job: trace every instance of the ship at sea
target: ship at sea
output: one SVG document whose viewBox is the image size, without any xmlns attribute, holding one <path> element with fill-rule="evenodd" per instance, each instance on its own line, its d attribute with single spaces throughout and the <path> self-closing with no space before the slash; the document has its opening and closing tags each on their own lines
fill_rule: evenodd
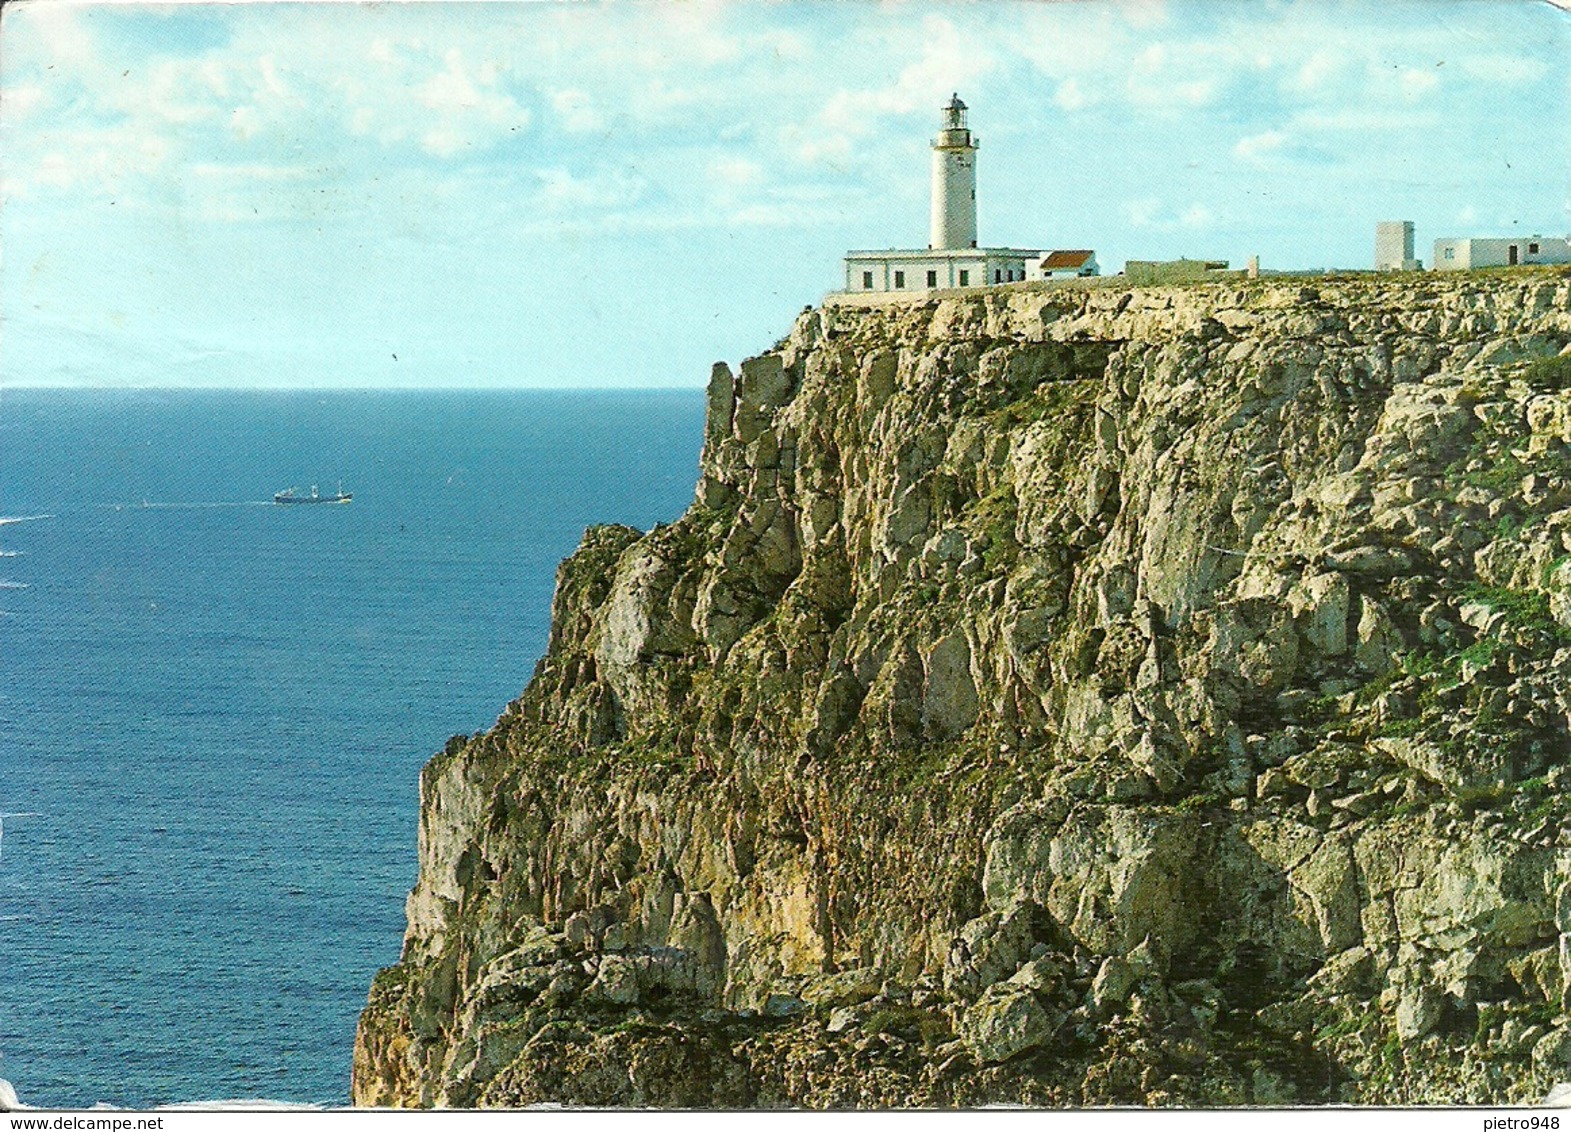
<svg viewBox="0 0 1571 1132">
<path fill-rule="evenodd" d="M 316 485 L 311 486 L 309 495 L 297 494 L 296 489 L 292 487 L 276 493 L 273 498 L 275 504 L 349 503 L 352 499 L 352 494 L 343 492 L 341 483 L 335 494 L 325 495 L 320 494 Z"/>
</svg>

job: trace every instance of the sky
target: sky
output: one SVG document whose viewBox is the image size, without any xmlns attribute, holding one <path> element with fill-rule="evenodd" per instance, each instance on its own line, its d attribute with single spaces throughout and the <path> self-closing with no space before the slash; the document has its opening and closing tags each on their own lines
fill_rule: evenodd
<svg viewBox="0 0 1571 1132">
<path fill-rule="evenodd" d="M 735 363 L 780 339 L 797 313 L 838 285 L 847 248 L 926 246 L 930 141 L 950 93 L 961 93 L 978 139 L 979 228 L 984 246 L 1094 248 L 1105 273 L 1131 259 L 1260 257 L 1264 268 L 1371 267 L 1376 220 L 1413 219 L 1421 259 L 1438 236 L 1571 233 L 1571 13 L 1545 0 L 1065 0 L 1053 3 L 810 2 L 89 4 L 43 0 L 5 5 L 0 17 L 0 390 L 9 385 L 316 387 L 700 387 L 715 359 Z"/>
</svg>

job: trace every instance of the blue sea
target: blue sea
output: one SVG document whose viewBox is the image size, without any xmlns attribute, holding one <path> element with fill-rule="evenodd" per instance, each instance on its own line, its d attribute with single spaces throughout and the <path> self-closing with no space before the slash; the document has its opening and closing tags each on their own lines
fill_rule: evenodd
<svg viewBox="0 0 1571 1132">
<path fill-rule="evenodd" d="M 0 1073 L 29 1105 L 82 1107 L 261 1098 L 329 1105 L 347 1103 L 354 1026 L 374 971 L 399 957 L 405 896 L 416 876 L 417 771 L 450 735 L 486 729 L 526 682 L 545 644 L 555 568 L 592 522 L 620 522 L 643 528 L 678 517 L 691 498 L 702 431 L 701 392 L 216 392 L 19 390 L 0 394 L 0 804 L 0 831 Z M 275 506 L 271 496 L 285 487 L 334 492 L 341 484 L 354 500 L 345 506 Z"/>
</svg>

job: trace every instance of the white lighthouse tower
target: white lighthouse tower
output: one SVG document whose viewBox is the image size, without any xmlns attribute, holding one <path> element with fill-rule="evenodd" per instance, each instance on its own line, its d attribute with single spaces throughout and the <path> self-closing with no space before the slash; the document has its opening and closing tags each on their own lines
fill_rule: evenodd
<svg viewBox="0 0 1571 1132">
<path fill-rule="evenodd" d="M 943 110 L 942 129 L 932 143 L 930 237 L 929 248 L 936 250 L 976 248 L 977 243 L 976 198 L 976 142 L 967 126 L 967 108 L 956 92 Z"/>
</svg>

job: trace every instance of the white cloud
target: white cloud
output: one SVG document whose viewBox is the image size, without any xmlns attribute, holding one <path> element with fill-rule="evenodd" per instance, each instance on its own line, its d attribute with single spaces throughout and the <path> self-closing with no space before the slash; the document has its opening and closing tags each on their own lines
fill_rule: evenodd
<svg viewBox="0 0 1571 1132">
<path fill-rule="evenodd" d="M 1077 77 L 1071 76 L 1058 85 L 1053 98 L 1054 103 L 1062 109 L 1072 112 L 1083 108 L 1088 104 L 1089 100 Z"/>
<path fill-rule="evenodd" d="M 1502 53 L 1482 53 L 1474 56 L 1464 56 L 1457 60 L 1457 68 L 1470 78 L 1486 83 L 1511 87 L 1529 85 L 1543 81 L 1548 76 L 1549 66 L 1540 59 Z"/>
<path fill-rule="evenodd" d="M 36 198 L 47 192 L 86 193 L 91 199 L 114 199 L 120 208 L 132 208 L 143 202 L 150 183 L 166 177 L 173 165 L 174 144 L 162 134 L 122 134 L 100 129 L 70 128 L 50 132 L 45 139 L 25 147 L 12 147 L 4 171 L 4 196 L 9 200 Z"/>
<path fill-rule="evenodd" d="M 451 157 L 468 148 L 472 148 L 472 144 L 462 132 L 446 126 L 439 126 L 427 130 L 421 135 L 420 146 L 425 152 L 438 157 Z"/>
<path fill-rule="evenodd" d="M 1327 90 L 1334 82 L 1344 80 L 1348 69 L 1349 60 L 1346 55 L 1325 49 L 1315 51 L 1299 66 L 1292 73 L 1286 83 L 1290 88 L 1301 93 L 1310 93 Z"/>
<path fill-rule="evenodd" d="M 1038 71 L 1056 81 L 1073 76 L 1083 83 L 1102 84 L 1125 66 L 1129 33 L 1128 27 L 1118 17 L 1128 6 L 1076 5 L 1033 5 L 1020 10 L 1020 24 L 1013 49 L 1019 51 Z"/>
<path fill-rule="evenodd" d="M 378 36 L 372 40 L 367 50 L 367 57 L 374 62 L 386 65 L 393 65 L 401 62 L 401 58 L 392 39 L 385 36 Z"/>
<path fill-rule="evenodd" d="M 535 204 L 544 211 L 556 213 L 578 212 L 588 209 L 627 208 L 645 195 L 649 185 L 641 176 L 619 171 L 601 171 L 581 176 L 563 168 L 552 168 L 536 171 L 541 186 L 535 196 Z"/>
<path fill-rule="evenodd" d="M 531 114 L 505 87 L 506 69 L 499 59 L 479 51 L 474 62 L 462 47 L 448 46 L 437 59 L 436 50 L 416 38 L 399 42 L 381 36 L 370 43 L 366 55 L 375 64 L 330 91 L 328 97 L 342 102 L 347 128 L 353 136 L 372 138 L 385 147 L 399 147 L 413 140 L 425 154 L 449 159 L 463 152 L 484 152 L 530 124 Z"/>
<path fill-rule="evenodd" d="M 1215 53 L 1196 50 L 1175 50 L 1165 43 L 1156 43 L 1137 54 L 1128 72 L 1125 87 L 1129 100 L 1140 108 L 1171 114 L 1181 111 L 1185 107 L 1193 108 L 1207 105 L 1215 101 L 1221 88 L 1221 78 Z"/>
<path fill-rule="evenodd" d="M 710 67 L 739 60 L 744 50 L 740 36 L 727 31 L 724 17 L 726 6 L 723 0 L 691 0 L 682 4 L 665 4 L 652 7 L 643 14 L 648 18 L 639 22 L 651 33 L 644 41 L 644 59 L 649 60 L 651 49 L 665 58 L 652 60 L 655 66 L 666 65 L 681 69 L 691 66 Z"/>
<path fill-rule="evenodd" d="M 813 46 L 807 37 L 791 31 L 781 31 L 767 35 L 766 42 L 768 48 L 776 59 L 782 62 L 802 63 L 811 61 L 813 54 Z"/>
<path fill-rule="evenodd" d="M 1130 224 L 1138 228 L 1151 226 L 1162 208 L 1162 203 L 1158 198 L 1148 197 L 1124 202 L 1123 211 Z"/>
<path fill-rule="evenodd" d="M 453 49 L 446 53 L 444 70 L 428 78 L 417 90 L 419 101 L 427 107 L 445 113 L 456 113 L 479 109 L 484 101 L 491 101 L 489 96 L 483 97 L 474 79 L 468 74 L 460 51 Z M 491 65 L 485 68 L 494 82 L 495 66 Z"/>
<path fill-rule="evenodd" d="M 43 86 L 38 83 L 21 83 L 0 89 L 0 104 L 3 104 L 3 119 L 0 124 L 7 128 L 14 128 L 24 123 L 26 118 L 35 111 L 45 106 L 46 96 Z"/>
<path fill-rule="evenodd" d="M 222 98 L 228 97 L 230 90 L 229 76 L 224 66 L 216 60 L 211 60 L 201 64 L 197 69 L 197 73 L 213 95 Z"/>
<path fill-rule="evenodd" d="M 1434 70 L 1421 70 L 1405 67 L 1400 74 L 1399 84 L 1403 97 L 1410 101 L 1416 101 L 1430 94 L 1439 86 L 1440 81 Z"/>
<path fill-rule="evenodd" d="M 213 118 L 220 112 L 211 85 L 203 80 L 195 69 L 172 61 L 153 66 L 149 77 L 139 81 L 127 81 L 121 85 L 118 106 L 134 117 L 148 116 L 176 126 L 186 126 Z"/>
<path fill-rule="evenodd" d="M 1279 152 L 1288 140 L 1288 134 L 1280 130 L 1270 130 L 1240 139 L 1233 149 L 1233 154 L 1241 160 L 1257 163 L 1263 158 Z"/>
<path fill-rule="evenodd" d="M 291 97 L 290 88 L 278 71 L 276 59 L 269 53 L 259 56 L 257 63 L 263 87 L 266 93 L 276 98 L 287 99 Z"/>
<path fill-rule="evenodd" d="M 590 95 L 580 89 L 564 89 L 550 92 L 548 97 L 565 130 L 571 133 L 590 133 L 602 131 L 606 126 L 606 118 L 596 107 Z"/>
<path fill-rule="evenodd" d="M 245 182 L 262 181 L 281 181 L 298 180 L 310 176 L 311 171 L 295 166 L 256 163 L 240 164 L 221 164 L 206 162 L 197 162 L 188 167 L 191 174 L 198 177 Z"/>
<path fill-rule="evenodd" d="M 764 174 L 762 166 L 754 160 L 729 155 L 716 158 L 710 162 L 708 169 L 709 176 L 714 180 L 724 185 L 734 187 L 744 187 L 755 186 L 763 182 Z"/>
<path fill-rule="evenodd" d="M 73 185 L 77 178 L 77 174 L 71 162 L 63 153 L 53 152 L 44 155 L 34 170 L 34 182 L 40 185 L 67 188 Z"/>
<path fill-rule="evenodd" d="M 65 72 L 94 65 L 97 61 L 97 41 L 77 9 L 65 3 L 35 3 L 27 6 L 18 6 L 6 15 L 5 29 L 10 33 L 6 44 L 7 50 L 15 50 L 17 44 L 26 44 L 24 50 L 35 57 L 48 59 L 51 65 Z"/>
<path fill-rule="evenodd" d="M 853 139 L 884 130 L 886 117 L 924 113 L 932 117 L 951 93 L 964 89 L 974 90 L 997 65 L 996 48 L 986 40 L 960 28 L 947 16 L 929 15 L 917 26 L 894 28 L 886 45 L 896 58 L 916 57 L 889 82 L 878 85 L 840 89 L 830 96 L 819 115 L 820 128 Z"/>
<path fill-rule="evenodd" d="M 1389 111 L 1382 107 L 1349 106 L 1327 111 L 1319 110 L 1301 111 L 1294 116 L 1293 125 L 1296 130 L 1331 133 L 1388 134 L 1399 136 L 1412 136 L 1414 132 L 1433 126 L 1436 121 L 1433 112 L 1408 108 L 1401 111 Z M 1339 145 L 1348 143 L 1338 140 Z"/>
<path fill-rule="evenodd" d="M 1170 23 L 1170 17 L 1166 0 L 1126 0 L 1117 10 L 1132 27 L 1143 30 L 1159 27 Z"/>
<path fill-rule="evenodd" d="M 1168 77 L 1155 81 L 1132 75 L 1127 88 L 1131 101 L 1144 108 L 1175 113 L 1186 107 L 1197 108 L 1214 103 L 1218 98 L 1219 82 L 1213 78 L 1180 80 Z"/>
<path fill-rule="evenodd" d="M 1130 226 L 1160 232 L 1173 232 L 1182 229 L 1194 230 L 1209 227 L 1215 219 L 1215 214 L 1209 206 L 1200 202 L 1193 202 L 1181 213 L 1169 210 L 1163 201 L 1155 196 L 1124 201 L 1122 211 Z"/>
<path fill-rule="evenodd" d="M 807 167 L 826 167 L 846 170 L 852 165 L 854 157 L 859 148 L 847 133 L 788 125 L 780 132 L 782 147 L 791 159 Z"/>
<path fill-rule="evenodd" d="M 823 210 L 810 208 L 799 202 L 787 201 L 772 201 L 752 204 L 733 210 L 726 215 L 725 222 L 730 227 L 780 228 L 820 222 L 823 218 Z"/>
</svg>

